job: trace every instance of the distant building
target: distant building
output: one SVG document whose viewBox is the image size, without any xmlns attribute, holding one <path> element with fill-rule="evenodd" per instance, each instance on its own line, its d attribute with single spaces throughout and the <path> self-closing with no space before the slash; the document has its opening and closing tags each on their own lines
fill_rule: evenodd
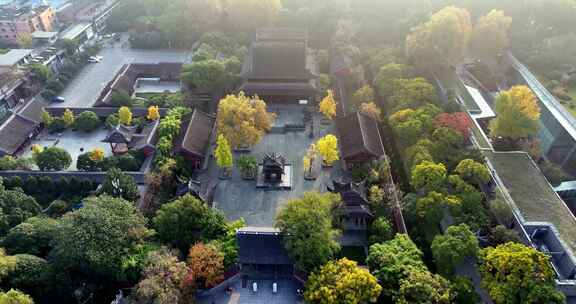
<svg viewBox="0 0 576 304">
<path fill-rule="evenodd" d="M 35 32 L 38 31 L 52 32 L 54 30 L 55 14 L 53 8 L 50 6 L 39 6 L 34 8 L 27 7 L 19 8 L 12 8 L 6 7 L 0 8 L 0 41 L 4 42 L 4 43 L 16 45 L 21 37 L 30 36 Z"/>
<path fill-rule="evenodd" d="M 308 48 L 308 39 L 306 30 L 290 28 L 264 28 L 258 30 L 243 65 L 242 71 L 243 83 L 239 89 L 249 95 L 257 95 L 269 103 L 305 104 L 314 102 L 317 94 L 318 65 L 313 51 Z"/>
<path fill-rule="evenodd" d="M 81 44 L 90 39 L 94 36 L 94 31 L 91 23 L 77 23 L 72 25 L 65 30 L 60 34 L 60 39 L 65 40 L 74 40 Z"/>
<path fill-rule="evenodd" d="M 9 69 L 16 68 L 26 64 L 30 63 L 32 59 L 32 55 L 33 49 L 10 49 L 7 53 L 0 55 L 0 71 L 5 71 Z"/>
<path fill-rule="evenodd" d="M 49 45 L 53 44 L 57 41 L 58 37 L 58 32 L 37 31 L 35 31 L 32 35 L 33 45 L 37 46 L 44 45 Z"/>
</svg>

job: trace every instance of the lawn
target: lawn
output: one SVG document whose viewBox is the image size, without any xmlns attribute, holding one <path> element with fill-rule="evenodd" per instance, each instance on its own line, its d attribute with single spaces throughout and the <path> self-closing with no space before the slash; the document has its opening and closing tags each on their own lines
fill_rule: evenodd
<svg viewBox="0 0 576 304">
<path fill-rule="evenodd" d="M 526 222 L 546 222 L 551 223 L 555 226 L 562 238 L 573 252 L 576 252 L 576 219 L 566 205 L 554 191 L 546 179 L 528 155 L 522 152 L 490 152 L 485 154 L 494 166 L 518 209 Z"/>
</svg>

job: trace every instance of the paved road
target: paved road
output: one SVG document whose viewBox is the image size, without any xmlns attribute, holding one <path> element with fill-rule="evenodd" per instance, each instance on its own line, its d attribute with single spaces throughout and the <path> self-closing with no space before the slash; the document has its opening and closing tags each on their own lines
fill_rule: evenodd
<svg viewBox="0 0 576 304">
<path fill-rule="evenodd" d="M 185 51 L 163 50 L 142 50 L 126 49 L 115 47 L 113 48 L 106 48 L 101 51 L 99 55 L 103 57 L 102 62 L 88 65 L 80 72 L 61 94 L 66 101 L 58 106 L 71 107 L 88 107 L 92 106 L 107 83 L 111 80 L 124 64 L 129 63 L 146 63 L 169 62 L 188 62 L 190 57 L 190 52 Z"/>
</svg>

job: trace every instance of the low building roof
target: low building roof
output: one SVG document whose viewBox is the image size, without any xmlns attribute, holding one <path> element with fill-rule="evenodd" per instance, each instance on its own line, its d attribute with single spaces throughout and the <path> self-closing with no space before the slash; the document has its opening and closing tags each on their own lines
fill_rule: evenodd
<svg viewBox="0 0 576 304">
<path fill-rule="evenodd" d="M 91 27 L 91 23 L 79 23 L 71 26 L 63 32 L 60 36 L 61 39 L 73 40 L 76 39 L 76 38 L 90 27 Z"/>
<path fill-rule="evenodd" d="M 51 39 L 55 38 L 58 34 L 58 32 L 52 32 L 40 31 L 36 31 L 31 34 L 32 38 L 37 39 Z"/>
<path fill-rule="evenodd" d="M 217 119 L 212 115 L 203 112 L 197 109 L 195 109 L 192 114 L 182 120 L 181 132 L 175 144 L 176 152 L 184 152 L 193 154 L 203 158 L 210 144 L 212 133 Z"/>
<path fill-rule="evenodd" d="M 360 112 L 356 112 L 337 119 L 336 122 L 336 128 L 339 139 L 340 152 L 343 159 L 345 159 L 362 154 L 367 154 L 376 158 L 384 156 L 384 150 L 380 135 L 380 132 L 376 121 L 368 116 Z"/>
<path fill-rule="evenodd" d="M 12 49 L 7 52 L 7 53 L 0 55 L 0 66 L 13 66 L 26 57 L 32 54 L 33 50 L 34 49 Z"/>
<path fill-rule="evenodd" d="M 524 152 L 498 152 L 486 151 L 485 154 L 510 196 L 516 208 L 525 224 L 531 223 L 551 223 L 557 230 L 560 236 L 573 255 L 576 251 L 576 218 L 565 203 L 554 190 L 540 170 L 528 154 Z"/>
<path fill-rule="evenodd" d="M 18 114 L 14 114 L 0 128 L 0 154 L 5 155 L 12 155 L 17 152 L 20 147 L 26 142 L 37 127 L 39 123 Z"/>
<path fill-rule="evenodd" d="M 243 264 L 272 265 L 291 265 L 292 263 L 284 246 L 283 241 L 283 237 L 281 233 L 278 229 L 265 227 L 243 227 L 237 231 L 236 236 L 238 246 L 239 262 Z"/>
</svg>

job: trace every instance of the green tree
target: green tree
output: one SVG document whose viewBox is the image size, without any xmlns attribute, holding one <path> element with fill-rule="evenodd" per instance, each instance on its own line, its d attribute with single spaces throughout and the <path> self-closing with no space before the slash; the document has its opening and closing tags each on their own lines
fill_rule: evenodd
<svg viewBox="0 0 576 304">
<path fill-rule="evenodd" d="M 83 111 L 76 119 L 76 128 L 81 131 L 86 132 L 90 132 L 94 130 L 99 127 L 101 122 L 98 116 L 94 112 L 90 111 Z"/>
<path fill-rule="evenodd" d="M 187 252 L 191 245 L 199 241 L 208 242 L 211 240 L 224 236 L 226 232 L 226 222 L 222 213 L 209 207 L 205 203 L 190 195 L 185 196 L 163 205 L 157 212 L 153 220 L 153 225 L 158 234 L 159 240 L 174 247 L 179 249 L 183 252 Z"/>
<path fill-rule="evenodd" d="M 14 190 L 6 190 L 2 182 L 0 185 L 0 234 L 5 235 L 9 229 L 40 213 L 41 209 L 34 198 L 25 194 L 22 190 L 17 188 Z"/>
<path fill-rule="evenodd" d="M 510 90 L 502 92 L 498 95 L 495 102 L 497 117 L 490 122 L 490 134 L 494 137 L 503 137 L 515 140 L 528 137 L 536 134 L 539 129 L 540 108 L 535 95 L 527 86 L 513 86 Z"/>
<path fill-rule="evenodd" d="M 352 100 L 357 107 L 359 107 L 364 103 L 373 103 L 375 100 L 374 90 L 371 86 L 367 85 L 364 85 L 356 91 L 354 92 L 352 96 Z"/>
<path fill-rule="evenodd" d="M 502 225 L 497 225 L 490 230 L 489 240 L 491 245 L 494 246 L 511 242 L 522 243 L 522 239 L 520 238 L 519 233 L 515 230 L 509 229 Z"/>
<path fill-rule="evenodd" d="M 123 172 L 117 168 L 113 168 L 108 170 L 101 189 L 102 193 L 110 195 L 114 197 L 120 197 L 129 201 L 135 201 L 139 194 L 138 190 L 138 186 L 135 181 L 133 177 Z"/>
<path fill-rule="evenodd" d="M 44 149 L 36 156 L 35 160 L 37 165 L 41 171 L 61 171 L 67 169 L 71 164 L 72 160 L 70 154 L 65 150 L 56 146 L 52 146 Z"/>
<path fill-rule="evenodd" d="M 419 217 L 423 218 L 429 227 L 436 227 L 440 222 L 444 216 L 447 210 L 451 208 L 457 208 L 461 206 L 461 201 L 458 197 L 451 195 L 445 195 L 441 193 L 434 191 L 430 191 L 427 195 L 423 197 L 418 199 L 416 205 L 416 209 Z"/>
<path fill-rule="evenodd" d="M 307 303 L 329 304 L 334 303 L 352 304 L 367 303 L 375 303 L 380 295 L 382 288 L 378 283 L 375 277 L 371 275 L 369 271 L 358 266 L 356 262 L 344 258 L 337 261 L 330 261 L 316 272 L 312 273 L 308 279 L 304 296 Z"/>
<path fill-rule="evenodd" d="M 51 275 L 48 262 L 46 260 L 30 254 L 19 254 L 14 256 L 16 260 L 16 264 L 7 280 L 6 285 L 16 289 L 25 291 L 35 298 L 41 299 L 49 290 L 52 278 Z"/>
<path fill-rule="evenodd" d="M 32 80 L 36 81 L 42 84 L 44 84 L 50 79 L 51 75 L 50 69 L 46 66 L 41 64 L 33 64 L 29 66 L 29 69 Z"/>
<path fill-rule="evenodd" d="M 408 108 L 418 108 L 430 104 L 438 104 L 439 102 L 437 93 L 433 85 L 428 82 L 425 78 L 417 77 L 419 78 L 407 79 L 398 79 L 393 81 L 393 91 L 391 95 L 388 99 L 391 108 L 395 111 Z"/>
<path fill-rule="evenodd" d="M 413 187 L 419 191 L 427 192 L 432 191 L 437 191 L 441 190 L 445 185 L 446 175 L 447 171 L 443 163 L 435 163 L 428 161 L 424 161 L 419 164 L 415 165 L 411 172 L 411 183 Z"/>
<path fill-rule="evenodd" d="M 503 52 L 509 45 L 508 31 L 512 23 L 512 18 L 505 15 L 503 11 L 499 10 L 492 10 L 487 14 L 481 17 L 480 17 L 472 32 L 471 39 L 471 45 L 470 49 L 478 56 L 483 57 L 493 57 Z"/>
<path fill-rule="evenodd" d="M 80 271 L 90 276 L 100 276 L 120 280 L 125 278 L 122 261 L 128 255 L 152 233 L 145 227 L 146 220 L 138 211 L 132 203 L 120 198 L 115 198 L 108 196 L 86 198 L 83 202 L 83 208 L 65 214 L 60 221 L 60 228 L 54 237 L 54 247 L 51 252 L 54 262 L 59 269 Z"/>
<path fill-rule="evenodd" d="M 482 280 L 482 287 L 487 290 L 490 296 L 496 304 L 512 303 L 516 304 L 557 303 L 565 303 L 565 298 L 563 294 L 556 290 L 554 281 L 555 275 L 548 256 L 534 248 L 516 243 L 508 243 L 493 247 L 489 247 L 480 251 L 480 261 L 479 270 Z"/>
<path fill-rule="evenodd" d="M 189 270 L 185 263 L 179 261 L 178 254 L 165 248 L 150 253 L 147 259 L 145 267 L 142 274 L 142 280 L 136 285 L 135 294 L 136 298 L 142 303 L 171 304 L 181 304 L 186 303 L 186 297 L 184 291 L 181 287 L 183 281 Z"/>
<path fill-rule="evenodd" d="M 408 275 L 400 280 L 400 288 L 397 296 L 394 297 L 395 303 L 400 304 L 446 304 L 453 303 L 454 294 L 452 293 L 450 283 L 440 275 L 433 274 L 427 270 L 415 269 L 410 265 L 408 272 Z"/>
<path fill-rule="evenodd" d="M 477 162 L 471 159 L 463 159 L 458 165 L 454 171 L 459 174 L 462 179 L 472 182 L 478 186 L 486 184 L 490 181 L 490 172 L 486 166 L 486 165 Z"/>
<path fill-rule="evenodd" d="M 447 6 L 432 15 L 428 21 L 414 28 L 406 39 L 406 51 L 409 58 L 419 66 L 425 68 L 432 68 L 445 62 L 458 63 L 466 54 L 470 33 L 472 28 L 469 11 L 452 6 Z"/>
<path fill-rule="evenodd" d="M 25 253 L 38 256 L 46 256 L 52 247 L 51 243 L 59 227 L 57 220 L 46 217 L 32 217 L 9 230 L 4 240 L 3 244 L 8 252 L 12 254 L 21 254 Z"/>
<path fill-rule="evenodd" d="M 241 30 L 249 32 L 254 30 L 259 27 L 268 26 L 272 25 L 276 19 L 282 7 L 282 2 L 279 0 L 230 0 L 225 2 L 223 9 L 227 14 L 228 23 Z"/>
<path fill-rule="evenodd" d="M 15 268 L 16 266 L 16 258 L 12 256 L 7 255 L 4 249 L 0 247 L 0 282 L 2 282 L 6 279 Z"/>
<path fill-rule="evenodd" d="M 284 208 L 280 210 L 276 218 L 275 226 L 283 232 L 284 236 L 284 244 L 289 254 L 292 258 L 299 269 L 306 271 L 311 271 L 324 264 L 332 258 L 333 258 L 340 248 L 334 238 L 340 233 L 333 228 L 333 216 L 332 212 L 336 205 L 340 203 L 340 196 L 330 193 L 321 194 L 316 192 L 308 192 L 298 199 L 289 200 Z"/>
<path fill-rule="evenodd" d="M 226 74 L 226 68 L 223 62 L 215 59 L 194 62 L 183 66 L 181 78 L 188 86 L 197 90 L 210 92 L 217 91 L 223 88 Z"/>
<path fill-rule="evenodd" d="M 418 248 L 406 234 L 397 234 L 394 239 L 383 243 L 370 246 L 368 256 L 366 262 L 370 269 L 372 274 L 377 277 L 382 287 L 385 294 L 390 295 L 396 294 L 400 287 L 401 280 L 407 278 L 410 272 L 415 270 L 424 271 L 428 271 L 422 260 L 422 253 Z"/>
<path fill-rule="evenodd" d="M 392 95 L 397 84 L 402 84 L 402 82 L 397 82 L 397 80 L 402 79 L 408 77 L 409 72 L 409 68 L 404 64 L 392 63 L 388 63 L 388 64 L 381 66 L 378 72 L 375 76 L 373 83 L 374 87 L 376 88 L 379 95 L 384 98 L 387 98 Z"/>
<path fill-rule="evenodd" d="M 19 291 L 14 289 L 11 289 L 7 292 L 0 292 L 0 304 L 34 304 L 32 297 Z"/>
<path fill-rule="evenodd" d="M 384 217 L 377 217 L 372 223 L 370 229 L 369 243 L 371 244 L 378 243 L 382 243 L 389 240 L 393 238 L 393 228 L 389 220 Z"/>
<path fill-rule="evenodd" d="M 479 249 L 478 241 L 474 233 L 470 231 L 469 227 L 465 224 L 460 224 L 460 225 L 448 227 L 444 235 L 439 235 L 435 237 L 431 245 L 432 252 L 439 271 L 444 274 L 451 274 L 456 266 L 460 264 L 468 257 L 476 257 L 478 253 Z"/>
</svg>

